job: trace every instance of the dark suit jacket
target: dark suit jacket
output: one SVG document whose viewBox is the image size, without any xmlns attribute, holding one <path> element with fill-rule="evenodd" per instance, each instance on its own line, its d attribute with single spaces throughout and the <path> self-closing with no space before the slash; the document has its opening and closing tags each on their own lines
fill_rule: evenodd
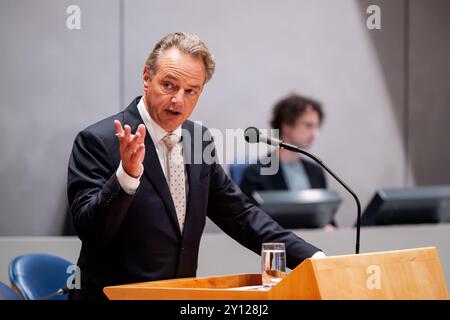
<svg viewBox="0 0 450 320">
<path fill-rule="evenodd" d="M 260 170 L 263 165 L 259 163 L 250 165 L 244 171 L 240 185 L 241 190 L 245 193 L 254 204 L 257 204 L 252 195 L 254 191 L 277 190 L 288 190 L 287 184 L 282 173 L 282 169 L 280 167 L 276 174 L 272 175 L 261 175 Z M 327 184 L 323 169 L 314 163 L 310 161 L 302 159 L 301 161 L 304 167 L 312 189 L 327 189 Z M 336 224 L 334 218 L 330 223 L 336 227 Z"/>
<path fill-rule="evenodd" d="M 283 175 L 281 167 L 279 169 L 274 175 L 261 175 L 260 171 L 263 166 L 261 163 L 249 165 L 245 170 L 240 183 L 240 189 L 256 204 L 252 196 L 254 191 L 274 190 L 288 190 L 288 187 Z M 301 159 L 303 165 L 312 189 L 325 189 L 327 186 L 325 176 L 323 170 L 317 165 L 309 161 Z M 272 155 L 272 159 L 276 156 Z M 263 162 L 267 164 L 267 161 Z"/>
<path fill-rule="evenodd" d="M 319 250 L 290 232 L 283 229 L 264 212 L 252 204 L 236 185 L 226 174 L 220 165 L 215 163 L 186 164 L 189 186 L 189 192 L 184 230 L 181 234 L 169 188 L 159 162 L 154 144 L 147 133 L 145 140 L 146 152 L 144 163 L 144 171 L 139 188 L 134 195 L 129 195 L 121 188 L 115 174 L 120 162 L 119 147 L 112 120 L 116 119 L 131 126 L 133 133 L 142 121 L 137 108 L 139 96 L 122 112 L 92 125 L 78 134 L 74 143 L 68 169 L 68 197 L 75 228 L 82 242 L 82 246 L 78 263 L 81 270 L 81 291 L 72 292 L 71 297 L 92 298 L 105 298 L 101 290 L 106 286 L 137 282 L 196 276 L 199 245 L 207 216 L 225 232 L 244 246 L 259 254 L 262 242 L 285 242 L 286 246 L 288 267 L 292 268 Z M 187 120 L 182 126 L 193 135 L 194 129 L 208 134 L 207 129 Z M 194 145 L 193 139 L 183 139 L 183 150 L 188 156 Z M 212 143 L 212 139 L 199 143 L 202 150 Z"/>
</svg>

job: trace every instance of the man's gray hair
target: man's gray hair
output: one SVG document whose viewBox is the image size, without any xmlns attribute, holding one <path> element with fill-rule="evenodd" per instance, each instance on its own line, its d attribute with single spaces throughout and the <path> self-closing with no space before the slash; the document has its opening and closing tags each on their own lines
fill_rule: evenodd
<svg viewBox="0 0 450 320">
<path fill-rule="evenodd" d="M 202 59 L 205 66 L 205 83 L 209 81 L 212 77 L 215 69 L 215 62 L 214 57 L 206 46 L 197 35 L 185 33 L 186 32 L 174 32 L 176 33 L 171 33 L 162 38 L 155 46 L 153 50 L 147 59 L 145 64 L 149 71 L 151 76 L 155 75 L 158 60 L 165 51 L 174 47 L 182 52 Z"/>
</svg>

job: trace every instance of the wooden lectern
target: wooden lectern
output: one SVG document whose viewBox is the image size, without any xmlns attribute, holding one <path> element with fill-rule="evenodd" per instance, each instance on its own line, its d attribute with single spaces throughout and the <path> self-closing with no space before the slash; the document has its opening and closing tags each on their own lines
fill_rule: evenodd
<svg viewBox="0 0 450 320">
<path fill-rule="evenodd" d="M 166 280 L 116 286 L 105 287 L 104 292 L 109 299 L 164 300 L 168 299 L 179 300 L 273 300 L 310 299 L 448 299 L 448 292 L 436 247 L 338 256 L 313 259 L 307 259 L 293 270 L 281 281 L 269 290 L 251 287 L 261 285 L 261 274 L 247 274 Z"/>
</svg>

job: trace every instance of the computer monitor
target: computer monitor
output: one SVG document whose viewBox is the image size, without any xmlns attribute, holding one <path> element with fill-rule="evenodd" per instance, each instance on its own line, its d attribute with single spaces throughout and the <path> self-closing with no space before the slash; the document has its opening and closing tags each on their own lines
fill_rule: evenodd
<svg viewBox="0 0 450 320">
<path fill-rule="evenodd" d="M 361 220 L 361 225 L 367 226 L 372 225 L 416 224 L 450 222 L 450 186 L 425 186 L 427 187 L 381 189 L 377 190 L 375 194 L 364 211 Z"/>
<path fill-rule="evenodd" d="M 301 191 L 258 191 L 253 193 L 253 197 L 256 201 L 258 205 L 283 227 L 291 229 L 298 228 L 322 228 L 331 222 L 337 209 L 342 201 L 341 198 L 337 192 L 323 189 L 310 189 Z"/>
</svg>

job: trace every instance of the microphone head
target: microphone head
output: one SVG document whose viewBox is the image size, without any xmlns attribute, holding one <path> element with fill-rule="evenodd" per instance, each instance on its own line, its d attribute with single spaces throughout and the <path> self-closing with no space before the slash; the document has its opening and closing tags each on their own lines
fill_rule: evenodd
<svg viewBox="0 0 450 320">
<path fill-rule="evenodd" d="M 258 143 L 259 141 L 260 132 L 259 131 L 256 127 L 247 127 L 249 128 L 245 129 L 244 134 L 245 140 L 249 143 Z"/>
</svg>

